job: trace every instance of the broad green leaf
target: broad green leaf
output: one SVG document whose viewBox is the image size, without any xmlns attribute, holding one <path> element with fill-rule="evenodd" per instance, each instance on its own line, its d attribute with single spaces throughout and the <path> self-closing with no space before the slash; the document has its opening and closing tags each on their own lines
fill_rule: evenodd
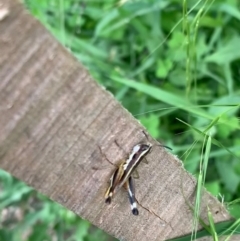
<svg viewBox="0 0 240 241">
<path fill-rule="evenodd" d="M 232 63 L 231 62 L 240 58 L 240 51 L 235 51 L 238 49 L 240 40 L 240 37 L 235 36 L 226 43 L 222 43 L 222 47 L 220 48 L 214 53 L 206 57 L 205 60 L 207 62 L 212 62 L 221 65 L 228 63 Z"/>
<path fill-rule="evenodd" d="M 222 180 L 222 181 L 225 185 L 225 186 L 230 193 L 234 193 L 235 192 L 237 188 L 240 183 L 240 176 L 239 176 L 235 173 L 234 169 L 231 165 L 231 161 L 225 161 L 220 159 L 216 161 L 216 166 L 219 174 Z"/>
<path fill-rule="evenodd" d="M 170 59 L 165 59 L 167 60 L 159 60 L 157 61 L 157 65 L 156 76 L 160 78 L 166 78 L 173 65 L 173 64 Z"/>
<path fill-rule="evenodd" d="M 151 135 L 155 138 L 157 138 L 159 135 L 160 128 L 159 125 L 159 120 L 155 115 L 151 114 L 151 115 L 145 117 L 141 117 L 139 118 L 141 123 L 146 127 Z"/>
<path fill-rule="evenodd" d="M 229 4 L 221 4 L 220 10 L 227 13 L 227 14 L 232 16 L 238 19 L 239 21 L 240 19 L 240 13 L 239 9 L 235 6 L 233 6 Z"/>
<path fill-rule="evenodd" d="M 204 187 L 205 185 L 205 187 L 212 195 L 217 196 L 220 192 L 220 185 L 219 181 L 216 181 L 212 182 L 205 183 Z"/>
</svg>

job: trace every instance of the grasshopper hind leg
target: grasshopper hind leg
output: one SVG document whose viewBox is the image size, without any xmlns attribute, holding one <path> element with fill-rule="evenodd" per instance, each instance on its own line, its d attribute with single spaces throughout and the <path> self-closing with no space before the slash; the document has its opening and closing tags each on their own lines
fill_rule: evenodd
<svg viewBox="0 0 240 241">
<path fill-rule="evenodd" d="M 105 197 L 105 203 L 110 204 L 112 199 L 113 193 L 113 191 L 111 187 L 110 186 L 106 192 Z"/>
<path fill-rule="evenodd" d="M 122 167 L 123 166 L 119 166 L 115 171 L 111 177 L 110 179 L 110 183 L 108 188 L 105 194 L 105 203 L 110 204 L 114 193 L 116 192 L 116 188 L 118 184 L 120 179 L 122 176 L 124 171 Z"/>
<path fill-rule="evenodd" d="M 137 204 L 135 198 L 134 187 L 132 177 L 130 176 L 125 185 L 128 192 L 129 199 L 131 207 L 132 213 L 134 215 L 138 215 L 139 213 L 138 209 L 137 208 Z"/>
</svg>

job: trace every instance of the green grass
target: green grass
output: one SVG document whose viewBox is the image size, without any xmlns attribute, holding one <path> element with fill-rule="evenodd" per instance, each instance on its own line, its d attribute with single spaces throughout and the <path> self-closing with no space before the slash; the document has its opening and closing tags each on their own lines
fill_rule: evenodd
<svg viewBox="0 0 240 241">
<path fill-rule="evenodd" d="M 240 54 L 239 47 L 240 37 L 239 33 L 240 15 L 238 0 L 193 1 L 179 0 L 142 0 L 122 1 L 110 0 L 106 1 L 96 0 L 92 1 L 68 0 L 25 0 L 26 6 L 54 35 L 64 45 L 88 68 L 93 77 L 114 94 L 119 101 L 144 124 L 153 137 L 157 138 L 166 145 L 172 147 L 174 151 L 182 160 L 186 169 L 198 177 L 198 181 L 196 202 L 193 212 L 195 227 L 200 220 L 198 215 L 203 185 L 215 196 L 222 197 L 229 211 L 235 218 L 240 218 L 240 204 L 238 199 L 240 192 L 240 160 L 239 109 L 240 101 L 239 76 Z M 89 232 L 89 223 L 78 218 L 70 212 L 51 202 L 2 171 L 0 175 L 5 192 L 0 197 L 2 210 L 15 209 L 21 209 L 23 213 L 22 225 L 16 220 L 10 225 L 1 222 L 0 239 L 15 241 L 20 234 L 21 227 L 32 231 L 30 238 L 21 240 L 37 240 L 39 233 L 47 240 L 52 240 L 47 235 L 52 232 L 60 240 L 98 240 L 97 230 Z M 209 215 L 209 231 L 216 241 L 219 235 L 218 226 L 212 222 L 211 212 Z M 237 230 L 239 219 L 236 224 L 223 226 L 228 235 Z M 29 203 L 32 199 L 40 205 L 32 207 Z M 36 220 L 45 220 L 38 226 Z M 193 230 L 193 237 L 199 235 Z M 181 240 L 191 240 L 191 236 Z"/>
<path fill-rule="evenodd" d="M 81 219 L 75 214 L 58 204 L 53 202 L 44 196 L 40 194 L 22 182 L 15 179 L 4 171 L 0 170 L 1 189 L 0 203 L 1 217 L 0 236 L 0 240 L 5 241 L 19 241 L 23 240 L 36 241 L 48 240 L 50 241 L 54 240 L 65 241 L 76 241 L 74 240 L 83 241 L 105 240 L 109 237 L 101 231 L 91 226 L 89 222 Z"/>
</svg>

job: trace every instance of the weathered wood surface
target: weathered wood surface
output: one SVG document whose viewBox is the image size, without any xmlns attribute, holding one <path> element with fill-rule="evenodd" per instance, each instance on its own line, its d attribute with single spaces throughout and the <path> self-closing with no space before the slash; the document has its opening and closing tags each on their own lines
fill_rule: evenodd
<svg viewBox="0 0 240 241">
<path fill-rule="evenodd" d="M 44 28 L 41 24 L 30 16 L 19 2 L 12 0 L 0 1 L 9 12 L 0 22 L 0 167 L 61 204 L 119 239 L 131 241 L 138 240 L 144 241 L 163 240 L 190 233 L 192 229 L 192 215 L 187 206 L 181 191 L 181 186 L 187 199 L 191 204 L 194 198 L 196 182 L 192 176 L 184 171 L 179 160 L 163 148 L 155 147 L 148 157 L 148 165 L 143 163 L 139 167 L 140 178 L 135 181 L 137 198 L 140 204 L 140 215 L 136 217 L 131 214 L 127 194 L 122 190 L 116 195 L 111 205 L 106 205 L 103 198 L 109 178 L 115 167 L 105 160 L 105 156 L 115 164 L 128 153 L 135 144 L 146 139 L 142 132 L 143 128 L 111 95 L 92 80 L 88 73 Z M 207 205 L 212 212 L 216 222 L 229 219 L 228 213 L 215 198 L 205 192 L 203 199 L 201 216 L 206 219 Z M 104 155 L 100 153 L 99 145 Z"/>
</svg>

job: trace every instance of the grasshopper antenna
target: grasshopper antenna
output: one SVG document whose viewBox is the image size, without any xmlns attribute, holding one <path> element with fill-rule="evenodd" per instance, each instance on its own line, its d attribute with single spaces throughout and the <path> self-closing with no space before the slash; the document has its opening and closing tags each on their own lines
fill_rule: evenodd
<svg viewBox="0 0 240 241">
<path fill-rule="evenodd" d="M 166 148 L 170 150 L 171 150 L 173 149 L 165 145 L 164 145 L 159 144 L 155 146 L 160 146 Z M 143 133 L 147 139 L 149 142 L 149 140 L 148 136 L 144 130 L 142 130 Z"/>
</svg>

